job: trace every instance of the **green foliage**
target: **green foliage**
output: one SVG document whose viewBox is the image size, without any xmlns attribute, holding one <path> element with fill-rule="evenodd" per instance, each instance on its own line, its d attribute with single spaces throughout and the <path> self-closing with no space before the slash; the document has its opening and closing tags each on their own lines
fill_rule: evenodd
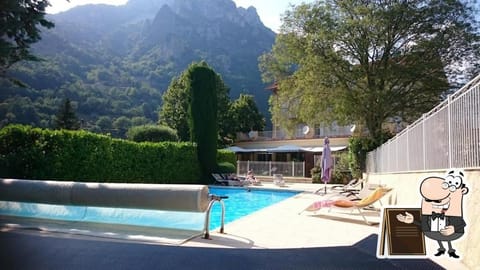
<svg viewBox="0 0 480 270">
<path fill-rule="evenodd" d="M 30 51 L 30 45 L 40 40 L 40 27 L 51 28 L 55 25 L 44 18 L 45 14 L 45 9 L 50 5 L 48 0 L 25 0 L 21 1 L 15 0 L 2 0 L 0 4 L 0 77 L 6 76 L 7 69 L 17 62 L 24 60 L 39 60 Z"/>
<path fill-rule="evenodd" d="M 84 131 L 48 130 L 17 125 L 10 125 L 0 130 L 0 177 L 35 179 L 49 179 L 75 181 L 115 182 L 162 183 L 198 183 L 201 175 L 201 171 L 197 159 L 196 147 L 190 143 L 175 143 L 171 142 L 153 143 L 148 142 L 138 143 L 117 139 Z"/>
<path fill-rule="evenodd" d="M 312 179 L 312 183 L 322 183 L 321 180 L 321 167 L 319 166 L 315 166 L 311 169 L 310 173 L 311 172 Z"/>
<path fill-rule="evenodd" d="M 349 166 L 353 177 L 360 179 L 362 178 L 362 172 L 365 172 L 366 166 L 366 157 L 368 152 L 373 150 L 382 144 L 382 143 L 388 139 L 386 137 L 384 141 L 376 141 L 369 137 L 353 137 L 349 139 L 348 151 Z"/>
<path fill-rule="evenodd" d="M 173 78 L 166 92 L 163 94 L 162 99 L 163 100 L 161 109 L 159 113 L 159 123 L 170 127 L 176 130 L 181 141 L 189 141 L 191 136 L 190 135 L 188 120 L 189 115 L 188 110 L 191 99 L 188 89 L 189 78 L 188 77 L 188 68 L 179 77 Z M 229 89 L 224 83 L 222 78 L 219 74 L 215 74 L 217 89 L 216 95 L 217 99 L 217 116 L 219 135 L 222 138 L 231 134 L 229 127 L 231 123 L 229 116 L 229 108 L 230 104 L 229 93 Z"/>
<path fill-rule="evenodd" d="M 345 184 L 349 182 L 352 178 L 352 174 L 350 170 L 350 157 L 348 152 L 337 152 L 335 155 L 335 167 L 333 172 L 332 175 L 331 183 L 341 184 Z"/>
<path fill-rule="evenodd" d="M 280 90 L 270 99 L 272 118 L 280 126 L 293 128 L 299 123 L 329 123 L 335 120 L 340 123 L 358 123 L 366 126 L 368 136 L 381 141 L 383 125 L 395 118 L 405 122 L 410 122 L 437 104 L 450 87 L 448 80 L 457 80 L 459 61 L 470 64 L 461 70 L 467 78 L 475 73 L 472 68 L 479 64 L 480 54 L 478 29 L 471 10 L 464 1 L 368 1 L 348 0 L 344 1 L 317 1 L 311 4 L 302 4 L 285 13 L 282 28 L 271 51 L 260 57 L 260 68 L 265 81 L 276 81 Z"/>
<path fill-rule="evenodd" d="M 187 90 L 187 84 L 186 71 L 179 77 L 173 78 L 167 90 L 162 97 L 162 106 L 159 115 L 159 123 L 168 126 L 177 131 L 180 140 L 184 141 L 188 141 L 190 138 L 188 123 L 188 105 L 190 101 L 189 94 Z"/>
<path fill-rule="evenodd" d="M 236 164 L 236 154 L 230 150 L 220 149 L 218 150 L 217 151 L 217 162 L 219 163 L 224 162 L 228 162 L 232 164 Z"/>
<path fill-rule="evenodd" d="M 60 108 L 57 114 L 55 121 L 55 126 L 58 130 L 59 129 L 78 130 L 80 127 L 80 122 L 79 122 L 74 110 L 69 99 L 67 98 Z"/>
<path fill-rule="evenodd" d="M 138 142 L 154 142 L 171 141 L 175 142 L 178 141 L 178 137 L 176 131 L 166 126 L 148 125 L 143 126 L 137 126 L 130 128 L 127 132 L 127 138 L 133 141 Z"/>
<path fill-rule="evenodd" d="M 218 133 L 217 114 L 217 87 L 216 74 L 205 62 L 196 64 L 192 64 L 187 71 L 187 78 L 190 80 L 187 86 L 191 100 L 189 107 L 189 123 L 191 140 L 197 144 L 198 156 L 198 160 L 202 169 L 205 182 L 213 171 L 215 171 L 217 165 L 216 161 L 217 149 L 217 137 Z"/>
<path fill-rule="evenodd" d="M 344 184 L 352 179 L 352 174 L 349 168 L 350 158 L 349 154 L 346 152 L 335 153 L 335 164 L 334 169 L 332 172 L 331 178 L 329 183 L 334 184 Z M 320 166 L 314 166 L 311 170 L 312 179 L 312 183 L 323 183 L 321 179 L 321 174 L 322 170 Z"/>
<path fill-rule="evenodd" d="M 229 162 L 220 162 L 217 167 L 216 172 L 221 173 L 236 173 L 236 166 L 233 164 Z"/>
<path fill-rule="evenodd" d="M 159 10 L 135 8 L 133 3 L 121 8 L 123 12 L 118 13 L 118 7 L 94 5 L 47 16 L 49 20 L 55 21 L 57 27 L 41 33 L 42 39 L 31 47 L 33 52 L 44 60 L 39 62 L 23 61 L 14 65 L 8 70 L 8 74 L 17 78 L 30 87 L 20 87 L 0 78 L 0 128 L 10 123 L 19 123 L 53 129 L 55 112 L 63 101 L 60 97 L 70 98 L 73 104 L 77 104 L 77 118 L 84 120 L 81 128 L 118 138 L 125 138 L 125 131 L 132 126 L 157 123 L 163 94 L 174 77 L 180 77 L 190 62 L 208 58 L 209 64 L 222 74 L 221 83 L 225 89 L 217 91 L 219 97 L 218 108 L 219 134 L 222 139 L 232 134 L 222 124 L 231 122 L 226 119 L 230 99 L 226 83 L 233 89 L 232 97 L 243 91 L 255 92 L 255 97 L 262 112 L 267 112 L 268 91 L 257 91 L 263 87 L 257 68 L 257 59 L 260 53 L 271 47 L 275 34 L 252 17 L 254 23 L 246 27 L 243 19 L 238 20 L 222 17 L 212 21 L 208 14 L 198 13 L 199 17 L 186 15 L 184 10 L 174 9 L 183 20 L 153 20 L 152 15 Z M 183 120 L 183 129 L 167 124 L 177 130 L 183 142 L 189 140 L 187 120 Z M 5 0 L 0 3 L 1 20 L 8 10 L 7 5 L 34 2 Z M 113 122 L 123 116 L 129 118 L 132 122 L 125 126 L 113 127 Z M 208 33 L 212 27 L 220 27 L 218 35 L 190 35 L 190 30 L 199 33 Z M 223 5 L 220 10 L 226 8 L 229 15 L 238 12 L 234 6 Z M 16 24 L 1 21 L 0 31 Z M 171 5 L 183 5 L 181 1 L 171 1 Z M 205 1 L 194 5 L 216 5 Z M 205 9 L 207 13 L 219 11 L 217 7 L 213 9 Z M 178 31 L 170 32 L 171 28 L 173 24 Z M 185 114 L 181 117 L 186 117 L 187 106 L 183 106 Z M 75 30 L 68 31 L 71 25 L 75 25 Z M 143 123 L 136 122 L 135 118 L 142 119 Z M 173 34 L 165 39 L 166 32 Z M 160 2 L 154 8 L 163 6 Z M 128 124 L 122 120 L 119 124 Z M 0 35 L 3 41 L 5 36 Z"/>
<path fill-rule="evenodd" d="M 233 102 L 230 109 L 231 120 L 234 125 L 233 129 L 237 132 L 248 132 L 252 130 L 260 131 L 264 129 L 265 125 L 265 120 L 259 111 L 252 95 L 241 94 L 238 99 Z"/>
</svg>

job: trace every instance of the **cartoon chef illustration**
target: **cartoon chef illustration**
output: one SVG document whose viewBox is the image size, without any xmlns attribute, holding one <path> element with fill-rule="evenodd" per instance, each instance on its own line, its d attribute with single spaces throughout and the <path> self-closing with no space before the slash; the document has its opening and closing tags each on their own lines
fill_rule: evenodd
<svg viewBox="0 0 480 270">
<path fill-rule="evenodd" d="M 424 179 L 420 185 L 420 192 L 422 197 L 421 208 L 421 221 L 414 220 L 412 213 L 399 214 L 395 217 L 401 222 L 408 223 L 413 223 L 419 226 L 426 236 L 437 241 L 439 246 L 438 251 L 435 256 L 444 255 L 446 250 L 442 242 L 447 242 L 448 246 L 448 256 L 455 258 L 459 258 L 452 246 L 451 241 L 458 239 L 464 234 L 464 229 L 466 223 L 463 217 L 463 198 L 469 191 L 464 182 L 464 172 L 456 170 L 452 170 L 447 173 L 446 178 L 438 177 L 429 177 Z"/>
</svg>

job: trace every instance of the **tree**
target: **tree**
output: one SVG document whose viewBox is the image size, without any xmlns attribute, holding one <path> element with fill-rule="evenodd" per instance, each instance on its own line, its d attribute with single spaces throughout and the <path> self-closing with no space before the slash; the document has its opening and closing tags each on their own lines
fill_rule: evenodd
<svg viewBox="0 0 480 270">
<path fill-rule="evenodd" d="M 188 82 L 187 87 L 191 101 L 189 105 L 189 124 L 191 141 L 196 142 L 197 146 L 198 159 L 203 172 L 204 183 L 208 179 L 210 174 L 215 171 L 217 164 L 216 160 L 217 150 L 218 125 L 217 120 L 217 74 L 203 62 L 198 64 L 193 64 L 188 68 L 187 73 Z"/>
<path fill-rule="evenodd" d="M 186 84 L 187 83 L 186 72 L 185 70 L 180 77 L 173 78 L 167 90 L 162 97 L 163 103 L 159 115 L 159 124 L 168 126 L 177 131 L 177 134 L 181 141 L 188 141 L 190 138 L 188 123 L 188 113 L 189 95 Z"/>
<path fill-rule="evenodd" d="M 452 87 L 459 64 L 472 63 L 464 66 L 463 73 L 468 75 L 468 69 L 479 63 L 479 37 L 471 8 L 460 1 L 419 0 L 415 1 L 349 0 L 343 1 L 327 0 L 298 6 L 285 13 L 281 30 L 271 51 L 260 57 L 260 67 L 264 81 L 274 81 L 278 83 L 278 94 L 271 97 L 270 101 L 273 120 L 282 125 L 291 127 L 298 123 L 328 123 L 334 121 L 361 124 L 367 128 L 369 136 L 378 142 L 383 141 L 383 124 L 394 119 L 408 123 L 438 104 L 444 94 Z"/>
<path fill-rule="evenodd" d="M 39 59 L 30 53 L 30 45 L 40 40 L 40 26 L 47 28 L 51 28 L 55 25 L 44 18 L 45 14 L 45 10 L 50 4 L 48 0 L 2 0 L 0 3 L 0 77 L 6 77 L 6 73 L 7 69 L 17 62 L 24 60 L 35 61 Z"/>
<path fill-rule="evenodd" d="M 56 128 L 60 129 L 77 130 L 80 128 L 80 123 L 71 104 L 71 100 L 67 98 L 64 103 L 60 106 L 59 111 L 57 115 L 55 120 L 55 124 Z"/>
<path fill-rule="evenodd" d="M 121 116 L 119 117 L 113 121 L 112 125 L 113 129 L 111 134 L 113 135 L 111 136 L 123 138 L 126 136 L 126 133 L 131 126 L 132 125 L 131 122 L 130 118 L 129 118 L 125 116 Z"/>
<path fill-rule="evenodd" d="M 252 130 L 263 130 L 265 126 L 265 119 L 259 111 L 257 106 L 252 95 L 240 94 L 239 98 L 231 104 L 230 112 L 232 121 L 235 125 L 235 130 L 241 132 L 248 132 Z"/>
<path fill-rule="evenodd" d="M 190 133 L 188 123 L 188 109 L 190 101 L 190 94 L 188 91 L 188 85 L 189 79 L 187 78 L 188 68 L 179 77 L 173 78 L 167 90 L 162 97 L 163 103 L 159 115 L 159 124 L 168 126 L 176 130 L 181 141 L 190 141 Z M 231 133 L 228 127 L 229 123 L 228 112 L 230 104 L 229 93 L 229 89 L 225 84 L 219 74 L 216 74 L 217 117 L 219 129 L 219 136 L 222 137 L 226 136 Z"/>
</svg>

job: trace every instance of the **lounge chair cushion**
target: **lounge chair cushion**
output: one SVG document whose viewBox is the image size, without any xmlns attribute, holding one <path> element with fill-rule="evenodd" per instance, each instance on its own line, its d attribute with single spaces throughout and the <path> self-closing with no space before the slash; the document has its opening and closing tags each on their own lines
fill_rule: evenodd
<svg viewBox="0 0 480 270">
<path fill-rule="evenodd" d="M 337 207 L 345 208 L 349 208 L 355 206 L 357 202 L 348 200 L 336 200 L 333 205 Z"/>
<path fill-rule="evenodd" d="M 380 199 L 387 193 L 391 190 L 391 188 L 379 187 L 377 187 L 374 192 L 359 201 L 346 200 L 340 199 L 342 200 L 337 200 L 334 202 L 334 206 L 346 208 L 355 207 L 362 207 L 367 206 L 375 202 Z"/>
</svg>

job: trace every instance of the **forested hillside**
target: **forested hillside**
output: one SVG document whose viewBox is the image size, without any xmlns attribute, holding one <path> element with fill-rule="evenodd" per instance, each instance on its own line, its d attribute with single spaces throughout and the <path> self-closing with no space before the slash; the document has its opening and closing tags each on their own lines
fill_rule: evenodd
<svg viewBox="0 0 480 270">
<path fill-rule="evenodd" d="M 120 137 L 131 126 L 157 122 L 163 94 L 172 79 L 183 71 L 194 61 L 205 60 L 223 79 L 230 90 L 230 97 L 235 100 L 241 92 L 254 95 L 259 108 L 265 116 L 268 112 L 268 92 L 261 80 L 258 68 L 258 57 L 263 53 L 270 50 L 276 35 L 262 24 L 254 8 L 237 8 L 232 0 L 163 0 L 159 1 L 131 0 L 123 6 L 93 5 L 81 6 L 59 14 L 51 15 L 47 18 L 55 23 L 55 28 L 42 30 L 42 40 L 33 46 L 33 52 L 44 60 L 40 62 L 23 62 L 10 69 L 10 75 L 21 80 L 30 87 L 18 87 L 5 80 L 0 80 L 0 126 L 10 123 L 21 123 L 44 127 L 52 127 L 56 113 L 67 98 L 71 100 L 83 128 Z"/>
</svg>

